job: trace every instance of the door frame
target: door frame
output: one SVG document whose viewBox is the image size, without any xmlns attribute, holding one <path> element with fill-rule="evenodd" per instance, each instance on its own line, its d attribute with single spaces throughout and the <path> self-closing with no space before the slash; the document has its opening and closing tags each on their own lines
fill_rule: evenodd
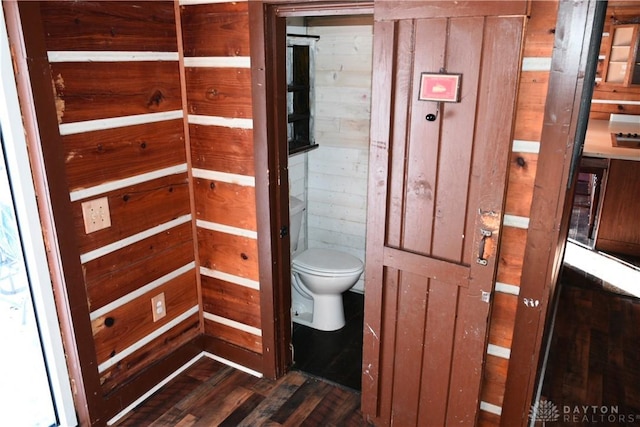
<svg viewBox="0 0 640 427">
<path fill-rule="evenodd" d="M 4 152 L 9 180 L 13 188 L 12 198 L 15 204 L 16 217 L 20 230 L 20 239 L 23 245 L 24 263 L 29 281 L 29 287 L 38 325 L 43 353 L 48 375 L 53 403 L 59 426 L 72 426 L 78 423 L 67 363 L 50 274 L 47 263 L 46 246 L 39 217 L 32 213 L 38 211 L 35 183 L 30 168 L 24 166 L 30 164 L 27 138 L 23 121 L 29 122 L 22 116 L 32 114 L 21 109 L 9 44 L 8 33 L 3 4 L 0 8 L 0 67 L 2 71 L 0 85 L 0 104 L 4 107 L 0 117 L 1 132 L 4 140 Z M 15 19 L 15 14 L 7 13 L 8 19 Z"/>
<path fill-rule="evenodd" d="M 545 111 L 545 120 L 538 163 L 539 169 L 554 173 L 537 174 L 519 299 L 530 298 L 540 300 L 540 305 L 533 310 L 519 303 L 516 313 L 514 337 L 506 382 L 501 426 L 526 425 L 526 417 L 535 386 L 550 298 L 554 289 L 565 245 L 560 225 L 567 216 L 566 204 L 572 157 L 577 129 L 578 112 L 581 104 L 588 45 L 593 27 L 593 0 L 576 3 L 561 0 L 555 32 L 564 36 L 555 43 L 552 65 Z M 266 107 L 277 103 L 272 70 L 274 43 L 273 37 L 268 37 L 276 24 L 278 14 L 318 15 L 348 11 L 349 5 L 362 13 L 373 13 L 373 3 L 369 1 L 331 2 L 309 0 L 291 1 L 249 1 L 249 13 L 251 29 L 251 55 L 256 177 L 256 198 L 258 222 L 262 317 L 264 350 L 264 376 L 275 378 L 285 374 L 291 363 L 291 328 L 290 303 L 288 238 L 279 239 L 272 235 L 283 225 L 288 225 L 288 189 L 277 181 L 286 170 L 278 149 L 271 141 L 283 128 L 278 129 L 276 112 Z M 558 155 L 557 149 L 561 144 L 567 156 Z M 554 113 L 565 120 L 549 120 Z M 572 16 L 582 20 L 577 25 L 570 20 Z M 574 54 L 563 57 L 562 52 Z M 279 171 L 271 176 L 268 171 Z M 564 67 L 553 67 L 561 63 Z"/>
<path fill-rule="evenodd" d="M 551 317 L 567 236 L 579 161 L 582 150 L 593 89 L 593 85 L 584 83 L 594 79 L 598 52 L 593 52 L 600 44 L 602 25 L 598 20 L 604 18 L 607 2 L 588 0 L 577 2 L 560 0 L 555 30 L 556 36 L 553 50 L 537 170 L 546 172 L 536 174 L 520 287 L 519 301 L 527 299 L 541 302 L 537 307 L 529 307 L 519 302 L 516 312 L 513 339 L 507 374 L 500 425 L 504 427 L 529 424 L 528 416 L 537 385 L 543 379 L 540 374 L 543 355 L 544 336 L 549 333 L 547 321 Z"/>
<path fill-rule="evenodd" d="M 286 17 L 357 15 L 373 14 L 373 1 L 325 1 L 309 0 L 287 1 L 249 1 L 251 67 L 252 75 L 254 151 L 256 170 L 255 181 L 260 281 L 261 287 L 261 309 L 263 352 L 263 375 L 272 378 L 280 377 L 288 371 L 292 363 L 290 240 L 288 233 L 280 237 L 280 230 L 289 227 L 288 152 L 286 145 L 278 144 L 287 134 L 286 86 L 278 90 L 279 82 L 286 82 L 286 51 Z"/>
</svg>

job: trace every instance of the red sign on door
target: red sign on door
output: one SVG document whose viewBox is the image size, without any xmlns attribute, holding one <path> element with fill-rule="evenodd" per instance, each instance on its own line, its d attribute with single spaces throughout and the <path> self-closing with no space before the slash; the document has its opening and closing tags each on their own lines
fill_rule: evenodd
<svg viewBox="0 0 640 427">
<path fill-rule="evenodd" d="M 459 102 L 459 91 L 461 78 L 461 74 L 422 73 L 421 78 L 420 85 L 419 100 L 429 101 L 450 102 Z"/>
</svg>

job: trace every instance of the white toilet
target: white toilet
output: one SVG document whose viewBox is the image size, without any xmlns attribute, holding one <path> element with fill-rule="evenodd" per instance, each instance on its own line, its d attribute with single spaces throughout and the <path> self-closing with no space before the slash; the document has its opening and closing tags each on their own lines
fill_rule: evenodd
<svg viewBox="0 0 640 427">
<path fill-rule="evenodd" d="M 333 331 L 341 328 L 345 325 L 345 321 L 342 294 L 355 285 L 363 271 L 364 267 L 363 262 L 355 256 L 342 252 L 330 249 L 313 248 L 305 250 L 298 254 L 294 255 L 297 247 L 304 209 L 304 202 L 294 197 L 290 197 L 290 226 L 292 263 L 291 267 L 292 283 L 292 318 L 294 322 L 325 331 Z"/>
</svg>

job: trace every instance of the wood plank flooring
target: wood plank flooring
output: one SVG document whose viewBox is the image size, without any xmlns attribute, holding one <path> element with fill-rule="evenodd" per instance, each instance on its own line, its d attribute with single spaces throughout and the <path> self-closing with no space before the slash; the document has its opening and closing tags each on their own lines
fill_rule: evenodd
<svg viewBox="0 0 640 427">
<path fill-rule="evenodd" d="M 343 297 L 346 325 L 338 331 L 321 331 L 294 323 L 292 340 L 294 349 L 294 368 L 359 391 L 361 390 L 364 305 L 364 294 L 349 291 L 344 293 Z"/>
<path fill-rule="evenodd" d="M 264 378 L 258 378 L 222 364 L 207 357 L 203 357 L 146 400 L 114 425 L 121 426 L 151 426 L 160 427 L 221 426 L 225 427 L 250 426 L 368 426 L 360 410 L 360 393 L 316 378 L 302 372 L 294 371 L 275 381 Z"/>
<path fill-rule="evenodd" d="M 549 424 L 555 426 L 601 425 L 614 426 L 636 426 L 640 424 L 640 299 L 605 290 L 600 283 L 576 272 L 563 272 L 562 286 L 549 359 L 542 390 L 543 398 L 557 406 L 560 418 Z"/>
</svg>

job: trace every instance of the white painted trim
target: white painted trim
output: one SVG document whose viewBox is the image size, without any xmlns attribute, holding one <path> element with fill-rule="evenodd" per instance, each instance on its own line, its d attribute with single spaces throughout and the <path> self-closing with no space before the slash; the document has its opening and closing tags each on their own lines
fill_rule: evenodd
<svg viewBox="0 0 640 427">
<path fill-rule="evenodd" d="M 187 163 L 184 164 L 176 165 L 137 175 L 87 188 L 74 190 L 69 194 L 72 202 L 84 199 L 130 186 L 139 184 L 167 176 L 183 173 L 187 171 Z"/>
<path fill-rule="evenodd" d="M 154 235 L 165 231 L 177 226 L 188 222 L 192 219 L 191 214 L 187 214 L 165 223 L 156 226 L 102 247 L 80 255 L 80 262 L 83 264 L 115 251 Z"/>
<path fill-rule="evenodd" d="M 103 372 L 107 369 L 146 345 L 155 339 L 171 329 L 194 314 L 198 313 L 198 306 L 196 305 L 170 321 L 135 343 L 118 353 L 113 357 L 100 364 L 98 367 L 99 374 Z"/>
<path fill-rule="evenodd" d="M 251 66 L 250 57 L 246 56 L 228 56 L 223 57 L 185 57 L 184 59 L 185 67 L 200 67 L 223 68 L 250 68 Z"/>
<path fill-rule="evenodd" d="M 516 140 L 513 140 L 512 152 L 529 153 L 534 154 L 538 154 L 540 149 L 540 142 L 538 141 Z"/>
<path fill-rule="evenodd" d="M 593 99 L 592 102 L 594 104 L 612 104 L 631 105 L 640 105 L 640 101 L 625 100 L 605 99 Z"/>
<path fill-rule="evenodd" d="M 506 359 L 510 359 L 510 349 L 505 347 L 492 344 L 488 344 L 487 350 L 487 354 L 495 356 L 501 358 Z"/>
<path fill-rule="evenodd" d="M 203 315 L 205 319 L 237 329 L 251 334 L 257 336 L 261 337 L 263 332 L 259 329 L 227 318 L 212 314 L 205 311 Z"/>
<path fill-rule="evenodd" d="M 263 374 L 259 372 L 238 364 L 229 360 L 223 358 L 210 353 L 205 351 L 204 355 L 214 360 L 244 372 L 259 378 L 263 378 Z"/>
<path fill-rule="evenodd" d="M 208 170 L 204 169 L 194 168 L 192 170 L 192 174 L 194 178 L 197 178 L 223 182 L 242 186 L 255 187 L 255 177 L 244 175 L 215 171 Z"/>
<path fill-rule="evenodd" d="M 44 359 L 46 360 L 50 388 L 60 427 L 76 426 L 78 422 L 74 406 L 65 353 L 63 346 L 51 279 L 51 274 L 48 268 L 47 251 L 59 251 L 56 239 L 52 239 L 45 245 L 39 216 L 24 127 L 22 113 L 29 114 L 33 123 L 38 123 L 32 109 L 21 110 L 15 79 L 13 57 L 9 44 L 5 19 L 4 8 L 0 5 L 0 125 L 4 136 L 5 148 L 0 150 L 0 156 L 4 150 L 8 174 L 12 187 L 16 218 L 20 227 L 20 238 L 22 242 L 25 267 L 28 273 L 34 308 L 37 318 Z M 33 105 L 30 91 L 23 103 Z M 18 62 L 26 68 L 26 58 L 18 58 Z M 18 39 L 13 41 L 17 45 L 24 45 L 24 40 Z M 30 154 L 42 158 L 42 153 L 38 151 Z M 47 199 L 49 195 L 43 194 L 39 196 Z M 22 78 L 28 79 L 27 75 Z"/>
<path fill-rule="evenodd" d="M 113 425 L 121 419 L 133 409 L 152 395 L 157 391 L 187 369 L 204 356 L 204 352 L 202 352 L 195 356 L 189 361 L 179 368 L 133 402 L 113 417 L 107 421 L 107 425 Z"/>
<path fill-rule="evenodd" d="M 481 401 L 480 404 L 480 410 L 491 413 L 496 415 L 501 416 L 502 411 L 502 407 L 483 401 Z"/>
<path fill-rule="evenodd" d="M 551 71 L 551 57 L 523 57 L 522 71 Z"/>
<path fill-rule="evenodd" d="M 232 118 L 213 116 L 197 115 L 189 114 L 188 117 L 188 121 L 190 124 L 203 125 L 207 125 L 225 127 L 234 128 L 249 129 L 253 129 L 253 119 Z"/>
<path fill-rule="evenodd" d="M 59 125 L 59 131 L 62 136 L 81 133 L 130 126 L 179 119 L 183 118 L 183 110 L 175 110 L 173 111 L 163 112 L 108 118 L 69 123 L 63 123 Z"/>
<path fill-rule="evenodd" d="M 156 61 L 178 61 L 179 57 L 178 52 L 160 52 L 138 51 L 47 51 L 48 59 L 50 63 L 67 62 L 133 62 Z"/>
<path fill-rule="evenodd" d="M 523 229 L 528 229 L 530 220 L 528 217 L 524 217 L 515 215 L 505 214 L 503 220 L 503 225 L 506 226 Z"/>
<path fill-rule="evenodd" d="M 253 239 L 257 239 L 257 232 L 255 231 L 244 229 L 239 228 L 217 223 L 198 219 L 196 222 L 197 226 L 208 230 L 221 232 L 224 233 Z"/>
<path fill-rule="evenodd" d="M 194 269 L 195 267 L 195 261 L 192 262 L 181 267 L 145 285 L 140 287 L 133 291 L 90 313 L 90 320 L 92 321 L 130 302 L 148 292 Z"/>
<path fill-rule="evenodd" d="M 200 273 L 203 275 L 238 285 L 257 290 L 260 290 L 260 285 L 258 281 L 256 281 L 242 277 L 203 267 L 201 265 L 200 269 Z"/>
<path fill-rule="evenodd" d="M 495 287 L 495 291 L 503 293 L 518 296 L 520 291 L 520 287 L 515 285 L 508 284 L 500 282 L 496 282 Z"/>
<path fill-rule="evenodd" d="M 249 0 L 232 0 L 234 1 L 226 0 L 179 0 L 179 4 L 182 5 L 190 5 L 209 4 L 228 3 L 245 2 Z"/>
</svg>

